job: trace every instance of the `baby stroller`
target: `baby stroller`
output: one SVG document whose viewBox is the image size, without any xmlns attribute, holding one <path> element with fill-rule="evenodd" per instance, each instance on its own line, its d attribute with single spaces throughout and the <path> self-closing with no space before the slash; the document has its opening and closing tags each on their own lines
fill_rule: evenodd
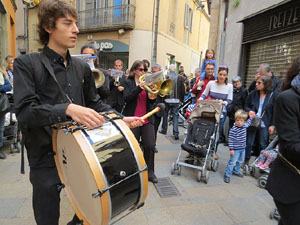
<svg viewBox="0 0 300 225">
<path fill-rule="evenodd" d="M 268 177 L 269 172 L 270 174 L 270 169 L 269 167 L 265 168 L 261 168 L 258 164 L 259 158 L 258 156 L 249 166 L 247 165 L 244 166 L 244 174 L 247 175 L 251 174 L 253 176 L 257 178 L 258 178 L 258 186 L 261 188 L 265 188 L 267 183 Z M 274 150 L 274 152 L 278 151 L 278 136 L 276 136 L 273 140 L 263 151 L 270 150 Z M 273 161 L 275 159 L 274 157 Z"/>
<path fill-rule="evenodd" d="M 20 152 L 21 146 L 20 142 L 21 140 L 21 134 L 18 126 L 18 122 L 15 115 L 14 111 L 13 100 L 13 94 L 9 93 L 7 93 L 10 105 L 10 109 L 8 113 L 7 113 L 5 117 L 4 132 L 3 137 L 5 141 L 10 142 L 10 153 L 15 153 Z"/>
<path fill-rule="evenodd" d="M 171 174 L 177 173 L 179 176 L 181 173 L 181 166 L 185 166 L 199 170 L 197 174 L 197 178 L 198 182 L 202 181 L 207 183 L 209 178 L 209 171 L 207 170 L 217 171 L 219 164 L 219 162 L 215 160 L 215 155 L 216 141 L 218 137 L 219 122 L 222 112 L 222 105 L 220 102 L 212 100 L 203 100 L 198 102 L 190 116 L 190 121 L 188 125 L 188 131 L 187 136 L 181 146 L 182 150 L 180 150 L 179 154 L 175 163 L 172 164 L 171 170 Z M 189 157 L 181 157 L 182 151 L 183 150 L 189 153 Z"/>
</svg>

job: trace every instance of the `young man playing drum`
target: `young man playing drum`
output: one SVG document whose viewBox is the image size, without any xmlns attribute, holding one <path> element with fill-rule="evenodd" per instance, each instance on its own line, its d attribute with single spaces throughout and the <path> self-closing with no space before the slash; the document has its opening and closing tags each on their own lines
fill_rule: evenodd
<svg viewBox="0 0 300 225">
<path fill-rule="evenodd" d="M 75 8 L 70 4 L 63 0 L 44 0 L 40 3 L 38 16 L 39 20 L 38 29 L 40 42 L 45 46 L 41 54 L 37 59 L 32 54 L 21 56 L 15 60 L 14 67 L 14 91 L 16 114 L 24 136 L 30 168 L 30 178 L 33 188 L 33 207 L 35 219 L 38 225 L 58 225 L 59 218 L 60 188 L 61 182 L 54 161 L 52 145 L 52 130 L 51 126 L 65 121 L 72 120 L 90 128 L 94 128 L 100 126 L 105 122 L 104 118 L 97 113 L 112 110 L 109 106 L 102 103 L 97 93 L 91 71 L 88 65 L 71 57 L 68 49 L 75 47 L 77 36 L 79 32 L 77 25 L 77 13 Z M 123 119 L 129 127 L 134 127 L 142 125 L 142 120 L 137 117 L 124 117 Z M 50 68 L 43 65 L 41 61 L 42 55 L 46 56 L 49 62 Z M 36 65 L 40 65 L 40 74 L 37 73 Z M 55 75 L 51 76 L 51 67 L 54 72 Z M 78 63 L 82 67 L 78 72 Z M 68 224 L 76 224 L 75 220 Z"/>
</svg>

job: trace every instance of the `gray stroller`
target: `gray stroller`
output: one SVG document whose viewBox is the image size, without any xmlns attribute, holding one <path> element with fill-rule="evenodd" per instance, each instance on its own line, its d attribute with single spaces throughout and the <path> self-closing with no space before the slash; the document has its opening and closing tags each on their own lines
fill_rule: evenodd
<svg viewBox="0 0 300 225">
<path fill-rule="evenodd" d="M 207 170 L 217 171 L 219 163 L 215 158 L 216 141 L 218 137 L 219 124 L 220 118 L 222 114 L 222 105 L 220 102 L 213 100 L 203 100 L 198 102 L 190 116 L 190 121 L 188 125 L 188 129 L 187 136 L 181 146 L 182 149 L 179 153 L 176 162 L 172 164 L 171 170 L 171 174 L 177 173 L 179 176 L 181 173 L 181 166 L 193 168 L 198 170 L 197 177 L 198 182 L 203 181 L 207 184 L 209 177 L 209 171 Z M 183 150 L 189 153 L 188 157 L 182 157 L 182 151 Z"/>
</svg>

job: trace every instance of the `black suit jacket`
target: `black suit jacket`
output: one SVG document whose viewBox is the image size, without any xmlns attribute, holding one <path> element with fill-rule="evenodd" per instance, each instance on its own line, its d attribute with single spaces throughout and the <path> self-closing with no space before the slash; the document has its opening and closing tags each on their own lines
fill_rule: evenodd
<svg viewBox="0 0 300 225">
<path fill-rule="evenodd" d="M 274 119 L 279 139 L 279 150 L 281 154 L 295 166 L 300 170 L 300 94 L 291 88 L 279 94 L 275 102 L 274 109 Z M 296 173 L 289 167 L 279 157 L 272 163 L 269 177 L 266 188 L 273 197 L 273 198 L 282 203 L 287 204 L 295 203 L 300 201 L 300 175 Z"/>
<path fill-rule="evenodd" d="M 137 87 L 134 79 L 128 79 L 124 84 L 125 86 L 124 93 L 123 97 L 126 105 L 123 111 L 123 115 L 128 116 L 134 116 L 134 113 L 137 106 L 138 95 L 142 92 L 143 89 L 138 86 Z M 149 99 L 148 96 L 148 92 L 147 95 L 147 112 L 150 112 L 154 107 L 155 99 L 153 100 Z M 155 117 L 151 116 L 147 119 L 153 124 L 154 124 L 154 118 Z"/>
</svg>

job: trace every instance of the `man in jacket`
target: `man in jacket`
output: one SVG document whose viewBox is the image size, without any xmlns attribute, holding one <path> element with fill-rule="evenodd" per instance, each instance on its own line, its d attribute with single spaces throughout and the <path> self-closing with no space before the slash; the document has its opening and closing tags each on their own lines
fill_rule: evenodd
<svg viewBox="0 0 300 225">
<path fill-rule="evenodd" d="M 171 64 L 169 68 L 169 74 L 167 74 L 167 78 L 172 80 L 173 84 L 173 90 L 172 94 L 165 99 L 166 106 L 163 117 L 162 127 L 160 133 L 165 134 L 167 134 L 168 124 L 168 114 L 170 110 L 173 116 L 173 133 L 175 140 L 179 139 L 178 121 L 179 113 L 179 107 L 182 102 L 183 102 L 185 94 L 184 78 L 180 75 L 175 73 L 175 65 Z"/>
<path fill-rule="evenodd" d="M 266 63 L 262 63 L 257 70 L 257 74 L 255 76 L 255 80 L 252 81 L 248 89 L 249 93 L 254 90 L 255 90 L 256 86 L 256 79 L 261 75 L 267 75 L 271 78 L 272 82 L 272 91 L 275 92 L 280 92 L 282 81 L 276 76 L 274 74 L 271 69 L 270 65 Z"/>
</svg>

